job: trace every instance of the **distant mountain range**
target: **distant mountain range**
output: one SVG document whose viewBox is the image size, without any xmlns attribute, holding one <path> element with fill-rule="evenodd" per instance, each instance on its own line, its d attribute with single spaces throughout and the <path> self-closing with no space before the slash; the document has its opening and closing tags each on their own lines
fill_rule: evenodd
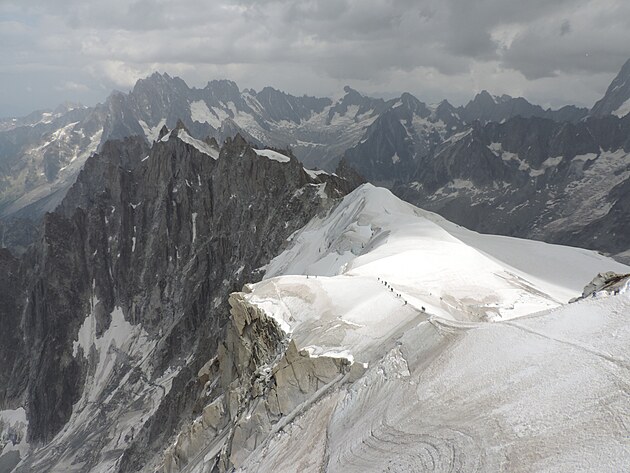
<svg viewBox="0 0 630 473">
<path fill-rule="evenodd" d="M 114 92 L 104 103 L 91 108 L 68 104 L 53 111 L 37 112 L 24 118 L 0 120 L 0 233 L 6 246 L 21 246 L 23 232 L 6 223 L 22 217 L 36 218 L 56 207 L 70 188 L 87 158 L 109 140 L 141 135 L 149 146 L 156 140 L 162 127 L 174 128 L 180 119 L 194 139 L 214 138 L 219 142 L 239 134 L 255 146 L 269 146 L 280 149 L 289 148 L 306 167 L 333 170 L 341 160 L 372 182 L 385 185 L 416 205 L 428 207 L 474 229 L 586 246 L 615 254 L 625 251 L 630 245 L 618 223 L 619 218 L 606 217 L 611 210 L 626 215 L 621 201 L 627 188 L 628 108 L 630 97 L 630 60 L 592 111 L 567 105 L 559 110 L 544 109 L 522 98 L 496 97 L 483 90 L 465 106 L 455 107 L 445 101 L 431 107 L 407 93 L 388 101 L 365 96 L 347 86 L 341 99 L 292 96 L 270 87 L 261 90 L 241 89 L 231 80 L 211 81 L 203 89 L 191 88 L 181 79 L 158 73 L 139 81 L 128 94 Z M 591 193 L 593 180 L 601 184 Z M 604 189 L 614 182 L 615 190 Z"/>
<path fill-rule="evenodd" d="M 400 197 L 414 204 L 437 212 L 449 219 L 477 231 L 530 238 L 600 250 L 627 261 L 630 256 L 630 110 L 620 113 L 630 101 L 630 60 L 614 81 L 603 99 L 588 113 L 580 109 L 565 108 L 555 112 L 538 110 L 533 106 L 519 108 L 522 112 L 505 120 L 498 112 L 512 109 L 507 103 L 523 104 L 523 99 L 493 98 L 486 93 L 480 94 L 464 108 L 474 110 L 478 118 L 461 126 L 447 119 L 456 111 L 443 112 L 449 106 L 442 103 L 442 118 L 438 119 L 409 97 L 396 108 L 381 114 L 368 129 L 365 138 L 344 153 L 344 161 L 371 182 L 389 187 Z"/>
</svg>

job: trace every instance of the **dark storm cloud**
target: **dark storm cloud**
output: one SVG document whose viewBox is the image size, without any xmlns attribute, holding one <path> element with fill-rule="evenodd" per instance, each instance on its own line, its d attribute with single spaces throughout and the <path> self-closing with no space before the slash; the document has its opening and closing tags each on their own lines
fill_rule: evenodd
<svg viewBox="0 0 630 473">
<path fill-rule="evenodd" d="M 495 93 L 522 94 L 545 105 L 572 102 L 591 104 L 605 89 L 611 78 L 630 53 L 630 6 L 622 0 L 374 0 L 184 0 L 177 2 L 162 0 L 112 0 L 105 2 L 90 0 L 11 0 L 0 3 L 0 114 L 25 113 L 38 106 L 50 106 L 66 98 L 92 102 L 102 99 L 111 88 L 129 88 L 138 78 L 157 70 L 179 75 L 193 85 L 202 85 L 211 78 L 229 77 L 248 87 L 276 86 L 294 93 L 326 94 L 340 90 L 346 82 L 369 93 L 409 91 L 428 101 L 448 98 L 456 102 L 466 100 L 483 87 Z"/>
</svg>

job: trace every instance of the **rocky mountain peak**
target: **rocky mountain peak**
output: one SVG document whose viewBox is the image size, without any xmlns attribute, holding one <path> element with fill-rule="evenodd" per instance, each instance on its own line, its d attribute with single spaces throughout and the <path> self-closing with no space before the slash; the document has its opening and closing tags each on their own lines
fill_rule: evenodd
<svg viewBox="0 0 630 473">
<path fill-rule="evenodd" d="M 343 90 L 345 94 L 356 94 L 360 95 L 357 91 L 351 88 L 351 87 L 347 85 L 343 87 Z"/>
<path fill-rule="evenodd" d="M 169 74 L 165 73 L 154 72 L 152 75 L 146 78 L 138 80 L 131 91 L 131 95 L 142 97 L 154 93 L 159 93 L 162 95 L 169 92 L 184 92 L 190 89 L 189 88 L 185 81 L 178 77 L 171 77 Z"/>
<path fill-rule="evenodd" d="M 412 114 L 415 114 L 421 117 L 425 118 L 429 116 L 430 112 L 427 106 L 413 95 L 406 92 L 401 95 L 400 99 L 402 106 Z"/>
<path fill-rule="evenodd" d="M 612 114 L 622 117 L 630 113 L 630 58 L 622 67 L 618 74 L 609 86 L 603 98 L 596 103 L 591 110 L 590 116 L 600 116 Z"/>
<path fill-rule="evenodd" d="M 273 121 L 290 121 L 298 124 L 307 119 L 314 113 L 318 113 L 322 112 L 324 108 L 332 103 L 330 99 L 310 97 L 305 95 L 301 97 L 296 97 L 271 87 L 266 87 L 254 95 L 265 111 L 265 115 Z"/>
<path fill-rule="evenodd" d="M 437 117 L 448 116 L 453 116 L 457 114 L 457 109 L 447 100 L 442 100 L 435 108 L 435 114 Z"/>
<path fill-rule="evenodd" d="M 496 100 L 495 99 L 488 91 L 484 89 L 475 96 L 471 102 L 475 104 L 482 105 L 487 105 L 496 104 Z"/>
<path fill-rule="evenodd" d="M 235 103 L 240 100 L 241 94 L 238 86 L 234 81 L 224 79 L 220 80 L 210 80 L 204 90 L 209 96 L 213 100 L 217 102 L 222 102 L 226 103 L 230 101 Z"/>
<path fill-rule="evenodd" d="M 170 132 L 167 126 L 165 125 L 163 125 L 160 130 L 157 139 L 157 141 L 159 141 Z"/>
<path fill-rule="evenodd" d="M 233 138 L 227 138 L 223 146 L 234 151 L 242 151 L 242 150 L 250 147 L 250 146 L 246 139 L 238 132 Z"/>
<path fill-rule="evenodd" d="M 175 127 L 174 130 L 183 130 L 187 133 L 189 133 L 188 130 L 185 125 L 181 119 L 178 119 Z"/>
<path fill-rule="evenodd" d="M 327 124 L 330 124 L 335 114 L 342 116 L 346 115 L 351 108 L 352 107 L 355 117 L 369 113 L 373 115 L 378 114 L 385 110 L 387 106 L 386 102 L 382 99 L 375 99 L 364 95 L 349 86 L 345 86 L 344 89 L 345 95 L 335 104 L 329 109 Z"/>
<path fill-rule="evenodd" d="M 204 141 L 204 142 L 210 146 L 210 147 L 218 150 L 220 147 L 217 141 L 214 137 L 208 137 L 202 141 Z"/>
<path fill-rule="evenodd" d="M 502 122 L 517 116 L 526 117 L 537 117 L 548 118 L 558 122 L 566 121 L 577 122 L 587 115 L 588 110 L 575 107 L 574 106 L 564 107 L 558 110 L 548 109 L 544 109 L 537 105 L 532 104 L 523 97 L 515 97 L 505 94 L 498 97 L 492 95 L 485 90 L 481 90 L 466 106 L 458 108 L 458 113 L 465 122 L 470 123 L 475 120 L 479 120 L 483 123 L 493 122 Z"/>
</svg>

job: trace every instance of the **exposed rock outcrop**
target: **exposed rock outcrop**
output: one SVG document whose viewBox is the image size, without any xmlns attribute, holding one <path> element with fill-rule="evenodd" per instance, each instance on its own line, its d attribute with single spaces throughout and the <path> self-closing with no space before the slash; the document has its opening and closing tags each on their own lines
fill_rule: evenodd
<svg viewBox="0 0 630 473">
<path fill-rule="evenodd" d="M 626 292 L 630 287 L 630 274 L 620 274 L 608 271 L 610 272 L 600 273 L 587 285 L 585 287 L 581 297 L 578 299 L 583 299 L 589 297 L 594 296 L 598 293 L 604 292 L 610 294 L 618 294 L 621 292 Z"/>
<path fill-rule="evenodd" d="M 307 350 L 299 349 L 296 344 L 275 320 L 258 307 L 250 304 L 237 292 L 230 296 L 231 320 L 225 342 L 219 349 L 218 356 L 209 363 L 216 363 L 221 377 L 220 395 L 207 404 L 198 418 L 180 433 L 175 443 L 165 451 L 163 471 L 169 473 L 184 471 L 187 466 L 203 467 L 205 471 L 230 471 L 244 463 L 252 452 L 268 441 L 272 434 L 278 432 L 334 386 L 355 380 L 363 374 L 365 368 L 345 358 L 322 356 L 311 356 Z M 205 370 L 201 370 L 200 377 L 205 376 Z"/>
</svg>

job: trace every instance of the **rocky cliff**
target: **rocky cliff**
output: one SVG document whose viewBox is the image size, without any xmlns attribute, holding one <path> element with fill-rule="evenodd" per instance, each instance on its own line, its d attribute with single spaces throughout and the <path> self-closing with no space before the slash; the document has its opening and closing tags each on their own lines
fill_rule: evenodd
<svg viewBox="0 0 630 473">
<path fill-rule="evenodd" d="M 227 295 L 245 282 L 260 279 L 261 269 L 284 245 L 286 238 L 353 185 L 330 174 L 307 172 L 293 156 L 270 150 L 258 152 L 239 136 L 219 148 L 213 140 L 195 140 L 181 124 L 150 147 L 142 137 L 107 142 L 99 153 L 88 159 L 77 180 L 57 210 L 45 216 L 41 239 L 19 260 L 4 251 L 0 256 L 4 270 L 0 300 L 0 323 L 9 329 L 2 332 L 0 378 L 3 388 L 0 394 L 0 410 L 25 408 L 31 452 L 18 466 L 18 471 L 134 471 L 149 464 L 186 422 L 197 417 L 205 385 L 195 375 L 218 351 L 228 319 Z"/>
</svg>

